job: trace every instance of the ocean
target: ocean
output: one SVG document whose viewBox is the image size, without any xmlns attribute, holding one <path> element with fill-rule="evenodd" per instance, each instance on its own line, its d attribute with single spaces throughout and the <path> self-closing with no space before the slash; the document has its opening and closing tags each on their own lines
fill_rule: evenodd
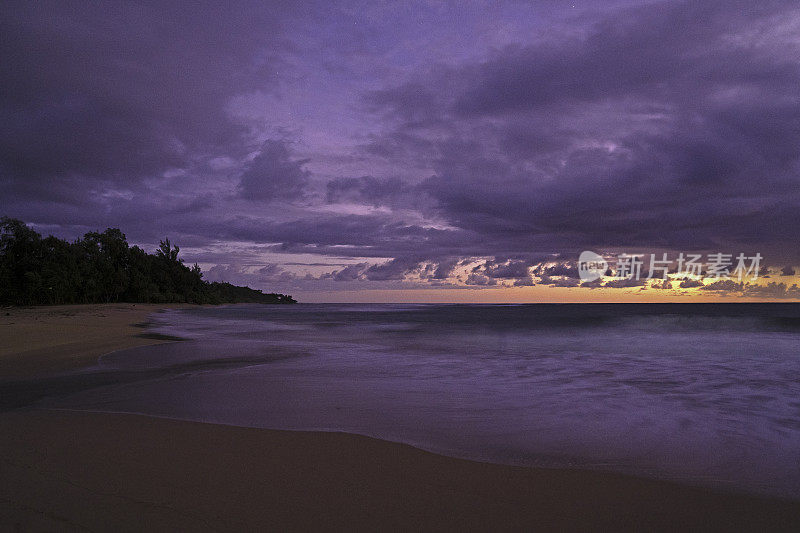
<svg viewBox="0 0 800 533">
<path fill-rule="evenodd" d="M 409 444 L 438 453 L 482 461 L 542 467 L 592 468 L 737 491 L 800 499 L 800 307 L 796 304 L 608 304 L 430 305 L 300 304 L 291 306 L 239 305 L 165 311 L 154 316 L 148 332 L 187 340 L 125 350 L 106 355 L 91 369 L 34 383 L 6 385 L 3 392 L 21 404 L 52 408 L 133 413 L 252 427 L 351 432 Z"/>
</svg>

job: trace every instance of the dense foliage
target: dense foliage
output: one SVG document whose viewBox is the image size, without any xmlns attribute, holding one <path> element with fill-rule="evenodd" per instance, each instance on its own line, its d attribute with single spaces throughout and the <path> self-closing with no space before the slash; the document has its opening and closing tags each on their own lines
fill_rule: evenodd
<svg viewBox="0 0 800 533">
<path fill-rule="evenodd" d="M 199 266 L 188 267 L 178 258 L 179 248 L 172 245 L 168 239 L 161 242 L 156 254 L 148 254 L 137 246 L 129 247 L 124 234 L 118 229 L 108 229 L 101 233 L 91 232 L 72 243 L 50 236 L 45 238 L 19 220 L 2 217 L 0 221 L 0 304 L 27 305 L 116 302 L 167 303 L 296 303 L 290 296 L 279 294 L 265 294 L 260 291 L 227 283 L 204 282 Z"/>
</svg>

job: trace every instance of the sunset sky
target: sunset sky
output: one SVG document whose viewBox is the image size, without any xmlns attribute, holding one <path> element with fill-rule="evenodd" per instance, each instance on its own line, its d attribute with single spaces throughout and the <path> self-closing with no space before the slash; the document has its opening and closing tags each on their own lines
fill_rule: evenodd
<svg viewBox="0 0 800 533">
<path fill-rule="evenodd" d="M 0 213 L 23 220 L 42 233 L 71 238 L 105 227 L 119 227 L 131 242 L 152 251 L 165 236 L 181 246 L 181 257 L 202 267 L 205 277 L 293 295 L 301 301 L 731 301 L 800 299 L 797 271 L 800 261 L 800 6 L 796 1 L 487 1 L 443 2 L 2 2 L 0 16 Z M 709 286 L 716 278 L 684 276 L 670 265 L 670 283 L 614 279 L 614 258 L 619 254 L 733 254 L 762 255 L 758 278 Z M 579 278 L 575 262 L 584 249 L 608 258 L 612 272 L 590 284 Z"/>
</svg>

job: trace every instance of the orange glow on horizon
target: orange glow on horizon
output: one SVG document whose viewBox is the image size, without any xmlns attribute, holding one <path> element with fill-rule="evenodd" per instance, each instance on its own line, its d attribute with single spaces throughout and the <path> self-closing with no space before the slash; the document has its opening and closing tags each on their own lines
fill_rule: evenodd
<svg viewBox="0 0 800 533">
<path fill-rule="evenodd" d="M 592 289 L 579 287 L 569 288 L 538 285 L 530 287 L 433 288 L 405 289 L 373 289 L 346 291 L 296 292 L 296 297 L 300 302 L 311 303 L 490 303 L 498 304 L 507 303 L 699 303 L 708 302 L 725 303 L 768 302 L 799 302 L 797 298 L 764 298 L 744 297 L 734 294 L 724 294 L 696 289 L 658 289 L 637 287 L 628 289 L 596 288 Z"/>
</svg>

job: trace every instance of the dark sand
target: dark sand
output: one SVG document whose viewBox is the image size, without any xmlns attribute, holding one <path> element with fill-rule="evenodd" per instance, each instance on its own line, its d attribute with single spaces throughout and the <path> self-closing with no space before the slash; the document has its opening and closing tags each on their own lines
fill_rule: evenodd
<svg viewBox="0 0 800 533">
<path fill-rule="evenodd" d="M 0 308 L 0 379 L 16 379 L 71 370 L 94 364 L 101 355 L 117 350 L 166 341 L 146 334 L 144 326 L 149 316 L 166 307 L 191 307 L 186 305 L 136 304 L 101 304 L 12 308 Z"/>
<path fill-rule="evenodd" d="M 0 413 L 0 530 L 49 531 L 84 529 L 103 531 L 289 529 L 520 530 L 635 530 L 800 531 L 800 503 L 731 494 L 620 475 L 573 470 L 531 469 L 473 462 L 440 456 L 403 445 L 342 433 L 290 432 L 231 427 L 129 415 L 28 410 Z M 0 380 L 89 364 L 106 351 L 159 340 L 137 337 L 142 330 L 131 325 L 161 306 L 117 306 L 15 310 L 0 323 L 0 342 L 8 342 L 0 350 Z"/>
</svg>

